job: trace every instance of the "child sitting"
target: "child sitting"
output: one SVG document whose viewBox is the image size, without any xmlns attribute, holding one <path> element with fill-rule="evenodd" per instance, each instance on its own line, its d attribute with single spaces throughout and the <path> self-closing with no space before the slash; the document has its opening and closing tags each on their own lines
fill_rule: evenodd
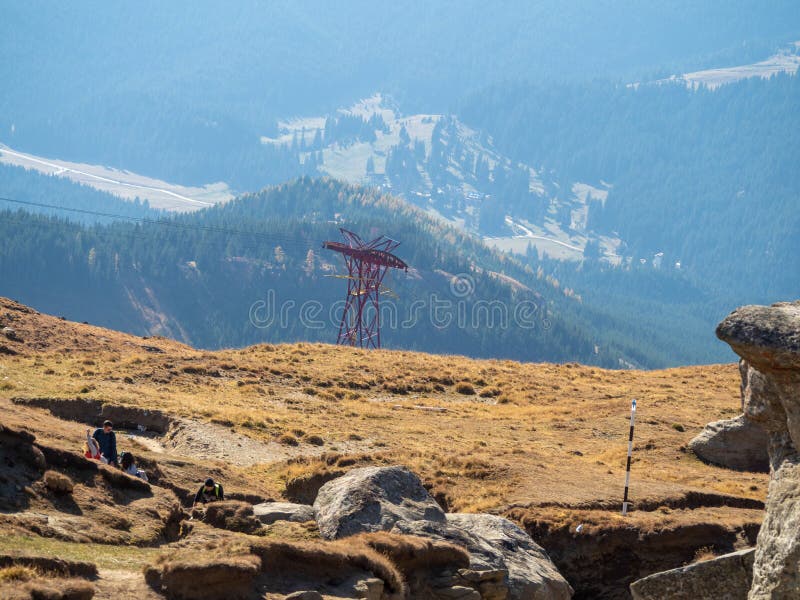
<svg viewBox="0 0 800 600">
<path fill-rule="evenodd" d="M 84 443 L 84 454 L 86 458 L 96 460 L 107 464 L 108 462 L 102 454 L 97 440 L 92 437 L 92 431 L 89 427 L 86 434 L 86 440 Z"/>
<path fill-rule="evenodd" d="M 134 456 L 129 452 L 123 452 L 121 456 L 121 469 L 128 474 L 139 478 L 145 481 L 148 481 L 147 475 L 143 470 L 139 469 L 135 462 Z"/>
</svg>

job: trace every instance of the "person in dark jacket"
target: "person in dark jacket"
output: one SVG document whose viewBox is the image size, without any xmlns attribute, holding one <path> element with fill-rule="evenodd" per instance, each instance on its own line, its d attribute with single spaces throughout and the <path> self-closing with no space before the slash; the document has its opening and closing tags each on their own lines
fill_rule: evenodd
<svg viewBox="0 0 800 600">
<path fill-rule="evenodd" d="M 222 485 L 214 482 L 213 478 L 208 478 L 198 491 L 194 499 L 192 507 L 193 508 L 200 502 L 205 503 L 224 500 L 224 493 Z"/>
<path fill-rule="evenodd" d="M 109 464 L 117 466 L 117 449 L 115 432 L 113 430 L 113 425 L 111 421 L 105 420 L 102 428 L 97 428 L 94 432 L 92 436 L 98 443 L 102 455 Z"/>
</svg>

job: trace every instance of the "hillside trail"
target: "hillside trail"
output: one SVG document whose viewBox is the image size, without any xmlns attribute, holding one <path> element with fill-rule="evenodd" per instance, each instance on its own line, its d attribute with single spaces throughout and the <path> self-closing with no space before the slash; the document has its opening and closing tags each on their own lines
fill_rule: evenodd
<svg viewBox="0 0 800 600">
<path fill-rule="evenodd" d="M 134 440 L 153 453 L 213 460 L 218 460 L 245 467 L 261 464 L 282 462 L 292 458 L 318 456 L 326 452 L 326 447 L 303 443 L 293 447 L 273 441 L 263 441 L 235 431 L 226 426 L 189 419 L 182 418 L 174 420 L 165 434 L 159 435 L 147 432 L 130 431 L 125 434 L 126 438 Z M 343 441 L 336 445 L 343 452 L 357 452 L 365 447 L 365 442 Z"/>
</svg>

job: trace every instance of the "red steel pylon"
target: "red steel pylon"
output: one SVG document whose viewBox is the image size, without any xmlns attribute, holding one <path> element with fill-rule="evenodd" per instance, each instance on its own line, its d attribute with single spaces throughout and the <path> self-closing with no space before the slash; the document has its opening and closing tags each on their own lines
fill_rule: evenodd
<svg viewBox="0 0 800 600">
<path fill-rule="evenodd" d="M 356 234 L 343 228 L 340 230 L 346 243 L 327 241 L 323 243 L 323 247 L 343 254 L 348 272 L 348 284 L 346 300 L 338 334 L 337 343 L 365 348 L 381 348 L 379 303 L 382 281 L 389 268 L 394 268 L 407 270 L 407 264 L 391 252 L 400 244 L 396 241 L 382 236 L 366 243 Z"/>
</svg>

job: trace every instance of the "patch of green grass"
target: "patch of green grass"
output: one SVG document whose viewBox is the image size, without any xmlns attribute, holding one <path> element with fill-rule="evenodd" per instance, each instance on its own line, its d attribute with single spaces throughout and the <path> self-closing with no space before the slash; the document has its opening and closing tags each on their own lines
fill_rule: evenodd
<svg viewBox="0 0 800 600">
<path fill-rule="evenodd" d="M 37 536 L 9 535 L 2 535 L 0 539 L 0 553 L 52 557 L 95 563 L 100 568 L 134 571 L 138 571 L 151 562 L 162 551 L 158 548 L 143 548 L 135 546 L 69 542 Z"/>
</svg>

